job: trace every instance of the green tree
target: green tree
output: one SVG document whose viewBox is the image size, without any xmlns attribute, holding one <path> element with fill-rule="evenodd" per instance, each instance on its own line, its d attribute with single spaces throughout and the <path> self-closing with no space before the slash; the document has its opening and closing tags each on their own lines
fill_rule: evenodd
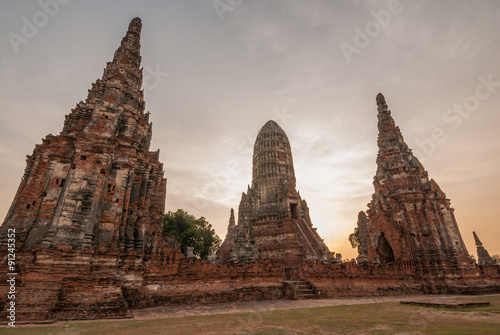
<svg viewBox="0 0 500 335">
<path fill-rule="evenodd" d="M 222 241 L 216 233 L 211 224 L 204 217 L 196 218 L 182 209 L 179 209 L 175 212 L 168 211 L 164 218 L 163 232 L 175 236 L 181 247 L 181 252 L 185 254 L 187 250 L 187 247 L 194 247 L 194 255 L 200 258 L 204 258 L 208 256 L 210 246 L 219 247 Z"/>
<path fill-rule="evenodd" d="M 351 244 L 352 248 L 357 248 L 359 245 L 359 229 L 357 226 L 354 230 L 354 232 L 349 235 L 349 238 L 348 238 Z"/>
<path fill-rule="evenodd" d="M 500 255 L 496 254 L 494 255 L 492 255 L 491 258 L 495 261 L 500 264 Z"/>
</svg>

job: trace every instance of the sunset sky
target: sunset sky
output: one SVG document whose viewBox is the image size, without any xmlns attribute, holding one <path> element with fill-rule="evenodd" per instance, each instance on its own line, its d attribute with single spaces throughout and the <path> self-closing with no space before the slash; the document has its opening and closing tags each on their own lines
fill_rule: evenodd
<svg viewBox="0 0 500 335">
<path fill-rule="evenodd" d="M 350 258 L 357 256 L 346 239 L 355 227 L 358 211 L 365 210 L 373 192 L 372 180 L 376 170 L 377 141 L 376 94 L 382 92 L 407 143 L 451 201 L 463 237 L 469 252 L 477 256 L 472 234 L 474 229 L 491 255 L 500 253 L 500 118 L 500 1 L 357 1 L 225 0 L 111 1 L 55 0 L 27 1 L 6 0 L 0 3 L 0 102 L 0 217 L 4 218 L 14 196 L 25 167 L 25 158 L 48 133 L 59 134 L 66 114 L 83 100 L 120 43 L 132 17 L 142 18 L 142 60 L 146 106 L 153 124 L 152 150 L 159 149 L 168 182 L 166 210 L 182 208 L 195 216 L 205 216 L 221 237 L 225 236 L 231 206 L 237 210 L 241 194 L 251 182 L 251 157 L 256 134 L 266 121 L 273 119 L 285 130 L 291 143 L 298 189 L 308 203 L 313 223 L 331 250 Z"/>
</svg>

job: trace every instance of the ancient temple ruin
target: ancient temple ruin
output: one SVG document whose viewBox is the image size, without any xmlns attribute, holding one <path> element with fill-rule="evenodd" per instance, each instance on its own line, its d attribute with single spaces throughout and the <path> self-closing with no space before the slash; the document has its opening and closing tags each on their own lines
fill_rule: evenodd
<svg viewBox="0 0 500 335">
<path fill-rule="evenodd" d="M 338 297 L 435 293 L 500 293 L 500 266 L 493 262 L 475 234 L 480 264 L 475 264 L 468 255 L 448 200 L 411 152 L 394 122 L 382 95 L 377 96 L 379 119 L 379 148 L 377 173 L 374 181 L 375 193 L 367 211 L 358 215 L 359 252 L 358 263 L 336 261 L 312 225 L 307 204 L 297 190 L 290 143 L 282 128 L 274 121 L 267 122 L 259 132 L 254 146 L 252 183 L 242 195 L 237 220 L 231 209 L 227 238 L 216 255 L 213 247 L 207 260 L 181 254 L 170 236 L 162 236 L 166 183 L 158 151 L 149 151 L 152 135 L 152 127 L 144 110 L 140 48 L 141 19 L 135 18 L 131 22 L 125 35 L 111 62 L 107 63 L 103 76 L 92 85 L 85 102 L 80 102 L 65 119 L 60 135 L 48 135 L 27 159 L 26 170 L 1 229 L 0 258 L 3 269 L 0 273 L 0 320 L 7 321 L 7 308 L 10 304 L 8 279 L 15 275 L 16 287 L 16 319 L 23 322 L 76 319 L 120 318 L 130 317 L 134 309 L 169 305 L 313 297 Z M 15 250 L 14 275 L 8 273 L 8 253 Z M 15 248 L 8 249 L 7 233 L 15 230 Z M 309 292 L 302 296 L 304 286 Z"/>
<path fill-rule="evenodd" d="M 106 64 L 102 78 L 93 83 L 84 102 L 79 102 L 65 118 L 63 128 L 59 135 L 48 134 L 27 158 L 27 165 L 17 192 L 1 228 L 2 247 L 6 245 L 6 231 L 16 231 L 16 271 L 19 275 L 17 285 L 17 313 L 20 318 L 40 319 L 55 318 L 93 318 L 103 316 L 126 316 L 130 305 L 122 292 L 134 284 L 135 271 L 141 272 L 145 258 L 169 249 L 162 236 L 166 189 L 163 166 L 159 161 L 159 151 L 149 151 L 152 134 L 152 125 L 149 121 L 149 112 L 145 113 L 140 48 L 141 20 L 134 17 L 112 60 Z M 88 296 L 83 303 L 82 295 Z"/>
<path fill-rule="evenodd" d="M 290 266 L 298 265 L 305 259 L 320 259 L 326 261 L 333 260 L 331 253 L 313 226 L 309 214 L 309 208 L 296 189 L 296 182 L 291 147 L 287 136 L 281 127 L 274 121 L 270 120 L 260 129 L 255 142 L 253 155 L 252 184 L 242 195 L 238 211 L 238 224 L 234 228 L 231 219 L 228 229 L 228 235 L 217 253 L 221 259 L 236 262 L 246 262 L 262 258 L 274 259 Z"/>
<path fill-rule="evenodd" d="M 376 98 L 378 114 L 378 142 L 377 169 L 373 183 L 375 191 L 368 206 L 367 217 L 361 212 L 358 222 L 360 244 L 358 260 L 379 263 L 410 263 L 427 270 L 469 268 L 473 265 L 462 238 L 449 200 L 434 180 L 429 178 L 427 172 L 405 142 L 400 130 L 396 125 L 383 95 L 379 93 Z"/>
<path fill-rule="evenodd" d="M 130 24 L 126 35 L 114 55 L 112 62 L 108 62 L 102 77 L 93 84 L 85 101 L 78 103 L 65 120 L 61 133 L 56 136 L 49 134 L 27 159 L 27 165 L 19 187 L 1 230 L 3 238 L 8 228 L 16 228 L 18 246 L 23 249 L 32 249 L 39 246 L 50 248 L 83 249 L 110 251 L 134 250 L 140 252 L 152 248 L 162 231 L 166 186 L 162 164 L 158 161 L 159 151 L 149 152 L 153 125 L 148 121 L 150 113 L 144 113 L 140 48 L 141 21 L 137 17 Z"/>
</svg>

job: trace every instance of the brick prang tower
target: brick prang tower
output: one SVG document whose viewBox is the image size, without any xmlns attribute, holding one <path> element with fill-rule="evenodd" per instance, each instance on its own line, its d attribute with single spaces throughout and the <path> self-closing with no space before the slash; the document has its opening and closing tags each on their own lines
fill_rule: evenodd
<svg viewBox="0 0 500 335">
<path fill-rule="evenodd" d="M 247 192 L 242 194 L 238 212 L 238 225 L 231 229 L 218 252 L 219 258 L 234 262 L 248 261 L 260 258 L 274 259 L 283 263 L 287 266 L 293 266 L 301 263 L 303 259 L 318 259 L 328 261 L 333 260 L 332 254 L 329 250 L 312 225 L 307 204 L 296 190 L 296 182 L 291 147 L 287 136 L 281 127 L 274 121 L 270 120 L 260 129 L 254 145 L 252 176 L 252 186 L 248 188 Z"/>
<path fill-rule="evenodd" d="M 360 237 L 360 253 L 359 260 L 375 263 L 409 263 L 427 271 L 450 272 L 458 269 L 471 267 L 471 260 L 463 241 L 449 200 L 434 180 L 428 178 L 428 173 L 406 144 L 400 130 L 396 125 L 383 95 L 379 93 L 376 98 L 378 109 L 378 143 L 377 170 L 373 183 L 375 190 L 367 209 L 368 220 L 361 214 L 358 222 Z"/>
<path fill-rule="evenodd" d="M 142 88 L 142 76 L 140 48 L 141 19 L 134 18 L 113 57 L 113 61 L 107 63 L 103 76 L 93 84 L 85 101 L 78 103 L 65 120 L 62 132 L 57 136 L 49 134 L 27 159 L 25 172 L 13 202 L 2 226 L 2 237 L 8 228 L 16 228 L 18 246 L 28 250 L 35 247 L 77 249 L 121 250 L 142 252 L 155 246 L 157 237 L 161 235 L 162 219 L 165 204 L 166 184 L 162 165 L 159 161 L 159 151 L 149 152 L 153 126 L 149 121 L 149 113 L 144 113 L 145 104 Z"/>
</svg>

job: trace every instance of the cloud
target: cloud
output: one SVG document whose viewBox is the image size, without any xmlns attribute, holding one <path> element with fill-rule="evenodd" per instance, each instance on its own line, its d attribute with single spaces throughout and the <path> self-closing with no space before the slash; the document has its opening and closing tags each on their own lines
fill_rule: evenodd
<svg viewBox="0 0 500 335">
<path fill-rule="evenodd" d="M 244 1 L 221 22 L 210 1 L 181 1 L 137 3 L 132 1 L 72 2 L 16 55 L 9 47 L 0 49 L 0 99 L 3 104 L 0 127 L 2 194 L 5 214 L 18 183 L 12 181 L 12 175 L 22 176 L 24 158 L 45 135 L 61 131 L 64 117 L 77 102 L 84 99 L 91 83 L 101 76 L 105 62 L 111 60 L 130 19 L 138 14 L 143 20 L 142 52 L 143 66 L 158 67 L 171 74 L 155 89 L 145 92 L 146 104 L 154 124 L 152 150 L 160 149 L 168 184 L 167 209 L 185 208 L 197 216 L 204 215 L 224 237 L 230 206 L 237 207 L 241 193 L 251 181 L 251 162 L 253 143 L 260 127 L 269 119 L 275 119 L 286 132 L 292 145 L 298 188 L 310 206 L 313 222 L 322 236 L 341 248 L 355 224 L 358 210 L 364 210 L 373 190 L 371 184 L 375 170 L 377 127 L 375 95 L 383 92 L 410 148 L 417 149 L 414 141 L 428 138 L 435 127 L 443 127 L 447 138 L 423 164 L 457 205 L 457 212 L 471 213 L 480 207 L 480 219 L 467 214 L 458 222 L 465 237 L 472 226 L 488 227 L 493 233 L 481 238 L 491 253 L 499 253 L 494 240 L 496 207 L 482 205 L 471 194 L 488 194 L 485 204 L 498 197 L 495 184 L 499 163 L 497 132 L 500 92 L 496 92 L 458 129 L 452 129 L 443 120 L 443 112 L 474 92 L 478 76 L 491 74 L 500 82 L 499 2 L 482 0 L 481 6 L 471 2 L 441 1 L 400 1 L 404 9 L 347 64 L 339 46 L 341 42 L 353 43 L 356 27 L 363 28 L 373 17 L 371 12 L 387 8 L 387 1 Z M 22 16 L 32 15 L 38 5 L 4 1 L 0 6 L 0 37 L 20 29 Z M 209 186 L 219 181 L 219 191 L 204 197 L 207 206 L 198 209 L 192 202 Z M 236 162 L 241 169 L 226 182 L 220 175 L 227 171 L 229 162 Z"/>
</svg>

